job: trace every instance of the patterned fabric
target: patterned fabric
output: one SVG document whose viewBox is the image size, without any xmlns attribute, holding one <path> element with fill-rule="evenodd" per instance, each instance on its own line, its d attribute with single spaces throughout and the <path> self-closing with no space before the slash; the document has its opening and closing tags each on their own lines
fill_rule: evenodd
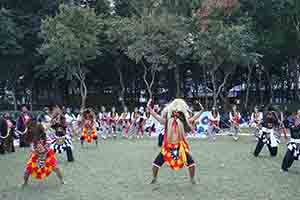
<svg viewBox="0 0 300 200">
<path fill-rule="evenodd" d="M 97 139 L 97 133 L 96 128 L 91 129 L 85 128 L 83 128 L 82 135 L 83 140 L 89 143 L 93 142 L 92 141 Z"/>
<path fill-rule="evenodd" d="M 55 154 L 53 150 L 48 150 L 47 153 L 40 155 L 39 155 L 34 152 L 32 153 L 28 162 L 27 163 L 25 172 L 30 175 L 34 178 L 40 180 L 42 180 L 49 176 L 56 167 L 57 166 L 57 162 L 55 156 Z"/>
<path fill-rule="evenodd" d="M 268 145 L 269 143 L 271 146 L 272 147 L 277 147 L 280 142 L 280 140 L 276 137 L 273 129 L 268 129 L 263 127 L 260 131 L 259 138 L 262 139 L 263 143 Z"/>
<path fill-rule="evenodd" d="M 295 160 L 300 160 L 300 143 L 290 142 L 287 144 L 288 151 L 289 149 L 293 154 Z"/>
<path fill-rule="evenodd" d="M 184 141 L 183 141 L 178 144 L 171 144 L 163 145 L 161 152 L 167 165 L 173 170 L 177 171 L 183 168 L 187 163 L 186 153 L 190 153 L 190 150 L 188 144 Z"/>
<path fill-rule="evenodd" d="M 69 146 L 72 150 L 72 140 L 70 136 L 67 135 L 62 137 L 55 136 L 55 137 L 52 141 L 51 139 L 51 144 L 50 148 L 56 153 L 59 153 L 60 154 L 66 151 L 66 150 Z"/>
</svg>

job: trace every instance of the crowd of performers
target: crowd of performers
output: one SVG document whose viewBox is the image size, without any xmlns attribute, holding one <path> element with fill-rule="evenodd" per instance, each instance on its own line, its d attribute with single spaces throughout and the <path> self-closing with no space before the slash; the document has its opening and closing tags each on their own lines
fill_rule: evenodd
<svg viewBox="0 0 300 200">
<path fill-rule="evenodd" d="M 183 99 L 175 99 L 162 109 L 151 101 L 148 103 L 146 108 L 141 107 L 134 110 L 134 112 L 129 112 L 126 107 L 122 113 L 117 113 L 114 106 L 109 113 L 104 106 L 99 113 L 89 108 L 81 111 L 78 115 L 73 114 L 70 108 L 65 109 L 58 106 L 48 107 L 44 109 L 44 113 L 37 118 L 33 118 L 27 108 L 23 106 L 20 114 L 16 121 L 12 120 L 7 112 L 0 119 L 0 155 L 9 152 L 15 152 L 14 141 L 18 139 L 20 148 L 31 148 L 30 157 L 26 165 L 24 173 L 24 185 L 27 185 L 30 176 L 31 177 L 42 180 L 49 176 L 53 172 L 55 172 L 61 183 L 64 183 L 62 174 L 57 165 L 56 156 L 60 154 L 64 155 L 67 162 L 74 162 L 76 157 L 74 153 L 73 142 L 78 139 L 83 147 L 93 142 L 98 147 L 98 140 L 120 137 L 142 139 L 145 134 L 158 136 L 158 144 L 161 149 L 159 153 L 153 162 L 153 179 L 151 183 L 156 183 L 159 170 L 161 166 L 165 163 L 173 170 L 177 171 L 186 166 L 189 172 L 191 183 L 195 184 L 195 170 L 196 164 L 192 157 L 191 150 L 187 141 L 187 135 L 194 134 L 197 121 L 204 111 L 203 107 L 199 102 L 198 111 L 192 111 Z M 300 156 L 300 111 L 296 111 L 285 121 L 283 116 L 269 109 L 264 113 L 260 111 L 258 107 L 254 108 L 249 124 L 253 131 L 253 135 L 256 139 L 256 145 L 253 153 L 255 157 L 258 157 L 264 147 L 267 147 L 272 157 L 277 156 L 281 133 L 286 137 L 287 129 L 290 129 L 290 139 L 287 145 L 286 153 L 282 162 L 281 167 L 281 172 L 287 172 L 295 160 L 299 160 Z M 220 114 L 214 106 L 208 116 L 209 125 L 208 132 L 209 141 L 214 142 L 220 129 Z M 240 134 L 240 127 L 241 115 L 236 106 L 232 106 L 232 110 L 229 114 L 229 122 L 231 126 L 233 140 L 238 142 Z"/>
</svg>

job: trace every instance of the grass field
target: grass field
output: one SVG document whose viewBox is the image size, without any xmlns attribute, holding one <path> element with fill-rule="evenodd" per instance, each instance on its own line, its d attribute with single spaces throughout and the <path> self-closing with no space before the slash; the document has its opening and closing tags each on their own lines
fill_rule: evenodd
<svg viewBox="0 0 300 200">
<path fill-rule="evenodd" d="M 191 185 L 187 176 L 187 170 L 183 170 L 177 173 L 170 170 L 165 166 L 160 173 L 158 184 L 150 186 L 151 176 L 151 163 L 159 151 L 155 140 L 149 139 L 134 141 L 119 139 L 115 141 L 101 141 L 97 149 L 93 144 L 82 150 L 79 145 L 75 145 L 75 163 L 67 163 L 62 156 L 58 157 L 60 167 L 63 172 L 66 184 L 61 186 L 54 174 L 42 182 L 32 180 L 27 188 L 21 190 L 23 168 L 28 156 L 27 150 L 19 149 L 17 153 L 0 156 L 0 200 L 102 200 L 159 200 L 164 199 L 171 200 L 175 199 L 206 200 L 251 200 L 255 199 L 268 200 L 299 199 L 300 185 L 300 164 L 296 161 L 288 175 L 281 174 L 279 171 L 285 148 L 284 144 L 280 146 L 280 155 L 276 158 L 271 158 L 265 148 L 259 158 L 254 158 L 252 154 L 255 144 L 250 137 L 243 137 L 236 143 L 229 137 L 220 137 L 214 144 L 204 140 L 191 140 L 190 143 L 194 159 L 197 163 L 197 185 Z"/>
</svg>

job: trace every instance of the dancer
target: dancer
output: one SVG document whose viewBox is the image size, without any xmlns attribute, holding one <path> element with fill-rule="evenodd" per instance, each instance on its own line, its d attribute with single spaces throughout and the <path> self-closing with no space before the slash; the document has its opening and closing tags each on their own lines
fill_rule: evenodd
<svg viewBox="0 0 300 200">
<path fill-rule="evenodd" d="M 81 139 L 80 137 L 82 148 L 84 143 L 85 142 L 90 143 L 93 141 L 95 141 L 97 147 L 98 145 L 98 140 L 96 128 L 96 119 L 95 114 L 91 109 L 87 109 L 82 112 L 81 124 L 82 130 Z"/>
<path fill-rule="evenodd" d="M 17 120 L 16 127 L 16 132 L 19 136 L 19 147 L 30 147 L 30 145 L 27 138 L 27 127 L 30 121 L 31 121 L 31 117 L 28 110 L 26 106 L 22 106 L 21 110 L 21 114 Z"/>
<path fill-rule="evenodd" d="M 263 118 L 263 113 L 259 111 L 259 110 L 258 106 L 255 106 L 254 111 L 251 115 L 250 123 L 250 127 L 254 128 L 254 136 L 257 137 L 259 136 L 259 130 L 261 129 L 261 125 Z"/>
<path fill-rule="evenodd" d="M 116 138 L 117 134 L 116 135 L 117 129 L 117 124 L 119 119 L 119 115 L 116 111 L 116 108 L 114 107 L 113 106 L 111 111 L 108 115 L 108 122 L 109 130 L 108 128 L 109 136 L 115 138 Z"/>
<path fill-rule="evenodd" d="M 66 111 L 65 115 L 64 115 L 67 127 L 67 134 L 71 136 L 75 135 L 74 134 L 76 135 L 76 131 L 75 126 L 77 121 L 76 117 L 72 112 L 71 108 L 67 108 Z"/>
<path fill-rule="evenodd" d="M 67 126 L 66 119 L 64 115 L 62 110 L 57 106 L 55 106 L 52 112 L 51 127 L 54 131 L 54 133 L 48 136 L 51 142 L 51 149 L 56 153 L 62 154 L 62 153 L 66 152 L 66 154 L 68 162 L 73 162 L 74 160 L 72 142 L 71 136 L 67 133 Z"/>
<path fill-rule="evenodd" d="M 60 170 L 57 166 L 57 163 L 54 151 L 49 148 L 49 144 L 47 142 L 47 137 L 42 126 L 43 125 L 38 124 L 34 122 L 31 122 L 28 127 L 28 133 L 30 140 L 31 145 L 32 143 L 32 149 L 30 157 L 26 165 L 25 171 L 24 174 L 24 180 L 23 187 L 27 185 L 28 183 L 29 177 L 31 176 L 36 179 L 41 180 L 45 179 L 47 177 L 54 171 L 58 177 L 62 185 L 63 183 L 64 185 L 63 177 Z"/>
<path fill-rule="evenodd" d="M 211 141 L 215 141 L 216 139 L 216 133 L 218 133 L 220 129 L 220 115 L 216 108 L 217 107 L 213 107 L 211 112 L 209 114 L 208 119 L 209 123 L 208 124 L 208 132 L 209 140 Z"/>
<path fill-rule="evenodd" d="M 288 144 L 287 145 L 287 149 L 286 153 L 282 162 L 281 169 L 282 172 L 288 172 L 289 169 L 292 165 L 295 160 L 300 160 L 300 111 L 293 113 L 293 115 L 290 123 L 289 126 L 291 134 L 291 138 Z"/>
<path fill-rule="evenodd" d="M 132 122 L 130 126 L 129 131 L 130 138 L 135 137 L 138 139 L 143 138 L 144 132 L 144 120 L 143 116 L 139 110 L 136 110 L 132 115 L 131 122 Z"/>
<path fill-rule="evenodd" d="M 17 138 L 15 134 L 15 121 L 11 120 L 13 119 L 11 118 L 9 113 L 5 113 L 3 116 L 3 118 L 6 122 L 7 126 L 7 131 L 8 137 L 4 139 L 4 143 L 6 147 L 6 151 L 9 152 L 15 152 L 14 141 L 14 139 L 18 139 Z"/>
<path fill-rule="evenodd" d="M 152 116 L 157 119 L 160 123 L 165 125 L 165 129 L 164 140 L 161 152 L 159 154 L 156 158 L 153 163 L 153 179 L 151 183 L 153 184 L 157 182 L 157 178 L 160 167 L 166 162 L 166 163 L 171 169 L 176 171 L 181 169 L 185 166 L 188 168 L 191 182 L 192 184 L 196 183 L 194 178 L 195 174 L 195 163 L 191 155 L 189 146 L 185 138 L 185 133 L 191 131 L 192 128 L 190 124 L 199 118 L 203 111 L 203 107 L 200 103 L 201 111 L 191 118 L 188 111 L 189 109 L 185 101 L 181 99 L 175 99 L 163 110 L 162 117 L 157 114 L 150 106 L 151 102 L 148 103 L 148 108 L 147 108 Z"/>
<path fill-rule="evenodd" d="M 10 145 L 11 129 L 9 127 L 8 123 L 7 123 L 6 119 L 1 117 L 0 120 L 0 154 L 4 154 L 9 151 L 8 142 Z M 13 152 L 15 151 L 13 145 L 12 146 L 13 150 L 11 151 Z"/>
<path fill-rule="evenodd" d="M 128 113 L 128 109 L 125 105 L 123 113 L 120 116 L 118 122 L 120 124 L 121 128 L 122 136 L 126 138 L 128 138 L 128 133 L 131 122 L 131 115 L 129 111 Z"/>
<path fill-rule="evenodd" d="M 233 111 L 229 113 L 229 117 L 230 119 L 229 121 L 231 125 L 232 130 L 234 131 L 233 138 L 236 142 L 239 138 L 240 127 L 240 122 L 241 116 L 237 109 L 237 106 L 235 105 L 233 105 L 232 110 Z"/>
<path fill-rule="evenodd" d="M 153 116 L 150 116 L 152 115 L 148 112 L 146 112 L 145 115 L 145 121 L 144 123 L 145 131 L 149 134 L 147 135 L 151 137 L 153 132 L 154 134 L 155 132 L 155 122 Z"/>
<path fill-rule="evenodd" d="M 287 127 L 289 126 L 288 118 L 288 114 L 287 111 L 282 112 L 278 113 L 280 114 L 279 119 L 279 129 L 280 137 L 283 133 L 285 139 L 287 140 L 288 138 L 287 133 L 288 135 L 288 131 Z"/>
<path fill-rule="evenodd" d="M 255 157 L 257 157 L 265 145 L 267 145 L 268 148 L 272 157 L 274 157 L 277 155 L 279 140 L 276 136 L 275 133 L 275 128 L 278 124 L 278 122 L 275 115 L 274 114 L 270 109 L 265 116 L 264 116 L 261 130 L 259 132 L 258 142 L 255 149 L 254 154 Z"/>
<path fill-rule="evenodd" d="M 99 131 L 101 135 L 102 138 L 105 139 L 108 137 L 109 129 L 110 127 L 108 121 L 109 123 L 108 119 L 109 121 L 108 113 L 106 112 L 106 108 L 103 106 L 101 106 L 101 111 L 98 115 L 98 119 L 97 119 L 99 126 Z"/>
</svg>

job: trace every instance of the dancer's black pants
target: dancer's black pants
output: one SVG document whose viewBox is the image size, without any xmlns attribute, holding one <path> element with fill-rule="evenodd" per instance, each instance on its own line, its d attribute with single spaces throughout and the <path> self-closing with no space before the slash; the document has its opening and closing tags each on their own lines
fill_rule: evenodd
<svg viewBox="0 0 300 200">
<path fill-rule="evenodd" d="M 257 157 L 263 148 L 265 144 L 261 138 L 260 138 L 258 142 L 254 152 L 254 156 L 256 156 Z M 270 143 L 269 145 L 268 143 L 267 146 L 270 152 L 271 156 L 275 156 L 277 155 L 278 147 L 271 147 Z"/>
<path fill-rule="evenodd" d="M 281 170 L 287 171 L 288 171 L 288 170 L 292 165 L 295 159 L 293 155 L 293 152 L 288 149 L 283 160 L 281 168 L 283 169 Z"/>
</svg>

